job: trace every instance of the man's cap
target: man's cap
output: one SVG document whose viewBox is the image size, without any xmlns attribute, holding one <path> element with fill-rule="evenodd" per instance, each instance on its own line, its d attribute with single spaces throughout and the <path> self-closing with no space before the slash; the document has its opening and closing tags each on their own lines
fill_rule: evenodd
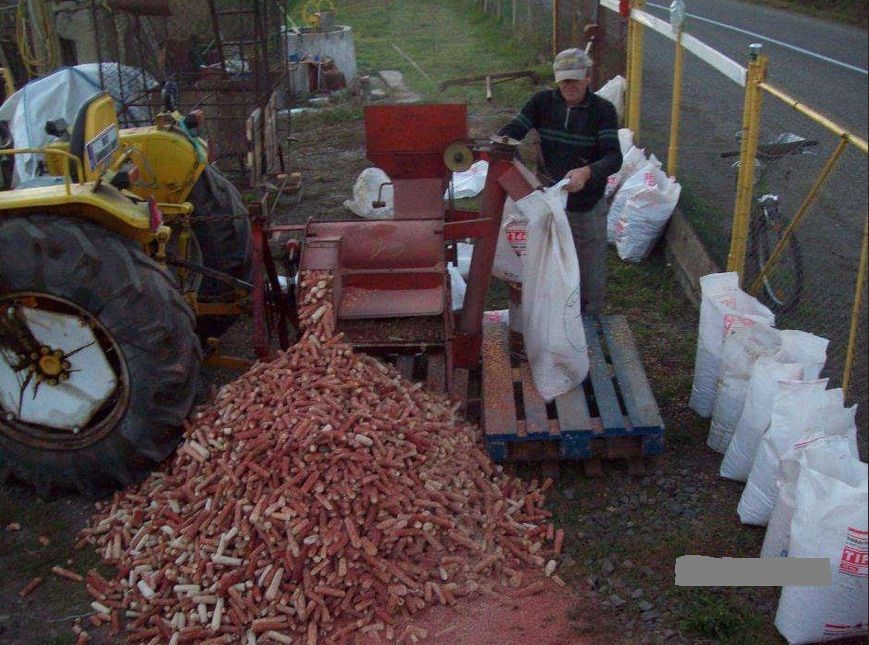
<svg viewBox="0 0 869 645">
<path fill-rule="evenodd" d="M 583 50 L 576 48 L 571 48 L 562 51 L 554 58 L 553 69 L 556 83 L 566 80 L 584 80 L 588 75 L 589 70 L 592 65 L 592 60 Z"/>
</svg>

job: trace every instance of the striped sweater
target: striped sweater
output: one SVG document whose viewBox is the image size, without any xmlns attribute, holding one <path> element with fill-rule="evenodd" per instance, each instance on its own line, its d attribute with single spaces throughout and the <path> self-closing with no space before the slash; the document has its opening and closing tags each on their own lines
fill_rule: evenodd
<svg viewBox="0 0 869 645">
<path fill-rule="evenodd" d="M 618 137 L 618 124 L 616 111 L 611 103 L 589 91 L 578 106 L 569 108 L 558 89 L 542 91 L 534 95 L 511 122 L 501 129 L 498 134 L 522 140 L 532 127 L 539 132 L 542 153 L 546 166 L 545 173 L 555 181 L 559 181 L 571 169 L 590 165 L 592 172 L 591 179 L 582 190 L 569 196 L 567 211 L 588 211 L 603 197 L 607 177 L 620 169 L 622 158 Z"/>
</svg>

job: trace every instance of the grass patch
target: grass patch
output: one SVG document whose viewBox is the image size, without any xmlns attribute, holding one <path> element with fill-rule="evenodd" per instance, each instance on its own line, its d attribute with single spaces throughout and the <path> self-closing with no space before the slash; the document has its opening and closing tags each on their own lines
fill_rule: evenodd
<svg viewBox="0 0 869 645">
<path fill-rule="evenodd" d="M 758 631 L 763 629 L 765 621 L 742 602 L 732 596 L 711 589 L 683 588 L 675 588 L 679 600 L 677 604 L 680 608 L 679 612 L 682 616 L 679 622 L 680 628 L 688 634 L 710 639 L 720 643 L 757 643 Z"/>
<path fill-rule="evenodd" d="M 725 228 L 721 226 L 721 221 L 728 221 L 731 215 L 725 213 L 706 200 L 692 188 L 689 180 L 685 180 L 682 185 L 679 207 L 691 223 L 706 249 L 717 263 L 723 267 L 726 263 L 730 242 L 729 235 L 725 237 Z"/>
<path fill-rule="evenodd" d="M 470 105 L 486 104 L 483 83 L 439 90 L 437 84 L 451 79 L 526 69 L 537 71 L 542 77 L 551 79 L 551 68 L 548 61 L 541 63 L 533 52 L 512 37 L 505 37 L 506 27 L 495 18 L 463 0 L 445 0 L 436 3 L 423 0 L 405 0 L 399 5 L 379 0 L 342 0 L 335 2 L 339 23 L 352 26 L 359 74 L 374 74 L 381 70 L 392 69 L 402 72 L 409 86 L 429 100 L 448 102 L 466 102 Z M 526 80 L 498 84 L 494 100 L 496 104 L 518 106 L 529 98 L 534 89 Z M 289 3 L 291 16 L 299 23 L 303 2 L 294 0 Z"/>
</svg>

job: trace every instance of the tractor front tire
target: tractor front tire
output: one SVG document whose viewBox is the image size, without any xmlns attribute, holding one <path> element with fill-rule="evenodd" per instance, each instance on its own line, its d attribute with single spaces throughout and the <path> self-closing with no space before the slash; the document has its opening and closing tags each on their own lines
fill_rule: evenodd
<svg viewBox="0 0 869 645">
<path fill-rule="evenodd" d="M 0 316 L 19 305 L 38 302 L 62 303 L 100 333 L 118 377 L 118 384 L 105 405 L 115 407 L 103 417 L 90 435 L 88 427 L 61 429 L 24 424 L 8 410 L 0 410 L 0 475 L 11 473 L 46 495 L 52 487 L 75 488 L 92 498 L 137 481 L 171 453 L 180 438 L 182 422 L 193 406 L 202 358 L 193 313 L 182 298 L 171 275 L 142 251 L 139 245 L 96 224 L 69 217 L 46 215 L 27 215 L 0 220 Z"/>
</svg>

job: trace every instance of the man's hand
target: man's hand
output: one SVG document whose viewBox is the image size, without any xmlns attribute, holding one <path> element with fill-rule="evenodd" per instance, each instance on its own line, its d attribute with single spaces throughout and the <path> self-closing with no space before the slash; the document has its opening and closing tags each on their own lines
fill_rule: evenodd
<svg viewBox="0 0 869 645">
<path fill-rule="evenodd" d="M 571 193 L 580 191 L 591 178 L 591 169 L 588 165 L 583 167 L 572 169 L 566 173 L 565 178 L 569 180 L 568 183 L 563 186 L 563 189 Z"/>
</svg>

